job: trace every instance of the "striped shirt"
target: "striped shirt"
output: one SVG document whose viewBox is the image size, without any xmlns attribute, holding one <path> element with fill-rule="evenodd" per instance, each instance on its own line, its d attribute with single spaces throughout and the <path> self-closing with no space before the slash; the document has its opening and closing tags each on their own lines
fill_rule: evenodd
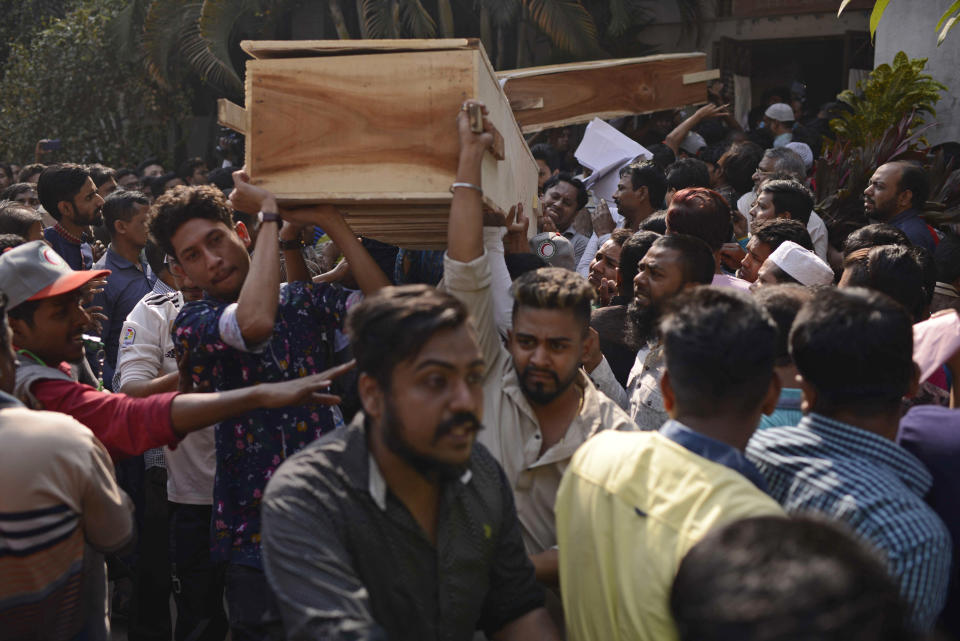
<svg viewBox="0 0 960 641">
<path fill-rule="evenodd" d="M 796 427 L 778 427 L 757 431 L 749 443 L 747 455 L 758 467 L 767 480 L 770 493 L 790 514 L 816 512 L 843 522 L 884 556 L 892 576 L 899 582 L 902 596 L 912 606 L 914 623 L 920 630 L 931 630 L 944 605 L 951 560 L 951 538 L 944 524 L 923 499 L 933 483 L 931 474 L 916 457 L 892 441 L 871 432 L 815 414 L 809 414 Z"/>
</svg>

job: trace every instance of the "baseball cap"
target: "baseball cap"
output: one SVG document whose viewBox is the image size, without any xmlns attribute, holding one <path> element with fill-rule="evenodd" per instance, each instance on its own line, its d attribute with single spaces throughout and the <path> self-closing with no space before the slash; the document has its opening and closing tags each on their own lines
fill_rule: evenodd
<svg viewBox="0 0 960 641">
<path fill-rule="evenodd" d="M 110 274 L 110 270 L 93 270 L 73 271 L 55 250 L 41 239 L 23 244 L 0 255 L 0 289 L 6 296 L 8 309 L 12 309 L 25 301 L 45 299 L 76 290 L 94 278 Z"/>
<path fill-rule="evenodd" d="M 820 285 L 827 285 L 833 282 L 834 274 L 832 268 L 818 257 L 815 253 L 804 248 L 792 241 L 784 241 L 767 259 L 775 264 L 783 271 L 805 286 Z"/>
<path fill-rule="evenodd" d="M 532 237 L 529 241 L 532 251 L 551 266 L 565 268 L 572 271 L 576 270 L 574 247 L 568 239 L 559 233 L 555 232 L 542 232 Z"/>
<path fill-rule="evenodd" d="M 704 138 L 698 133 L 692 131 L 688 133 L 679 146 L 682 150 L 690 154 L 696 155 L 703 147 L 707 146 Z"/>
<path fill-rule="evenodd" d="M 795 115 L 792 107 L 784 103 L 776 103 L 769 106 L 764 113 L 764 116 L 781 122 L 791 122 L 795 120 Z"/>
</svg>

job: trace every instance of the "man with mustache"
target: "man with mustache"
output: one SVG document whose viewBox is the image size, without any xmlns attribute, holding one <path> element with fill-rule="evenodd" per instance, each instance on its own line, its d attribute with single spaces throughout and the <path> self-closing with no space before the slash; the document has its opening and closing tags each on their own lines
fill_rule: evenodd
<svg viewBox="0 0 960 641">
<path fill-rule="evenodd" d="M 488 427 L 478 438 L 501 464 L 514 491 L 524 542 L 542 583 L 552 586 L 557 584 L 556 532 L 553 505 L 561 476 L 574 451 L 591 435 L 603 429 L 635 429 L 627 414 L 596 387 L 581 366 L 593 352 L 600 353 L 588 329 L 594 290 L 581 275 L 559 268 L 542 268 L 525 274 L 513 283 L 513 309 L 507 347 L 501 342 L 495 322 L 490 261 L 483 244 L 481 181 L 481 161 L 493 138 L 488 133 L 474 134 L 464 114 L 459 123 L 461 153 L 450 216 L 444 287 L 469 309 L 487 367 L 484 373 L 484 412 Z M 604 360 L 602 365 L 617 384 Z"/>
<path fill-rule="evenodd" d="M 924 222 L 919 213 L 923 208 L 929 193 L 929 181 L 923 168 L 916 163 L 897 161 L 882 165 L 873 174 L 863 194 L 865 212 L 867 216 L 878 221 L 887 223 L 903 231 L 914 245 L 923 247 L 932 252 L 940 241 L 936 231 Z"/>
<path fill-rule="evenodd" d="M 52 227 L 48 227 L 44 232 L 44 238 L 74 271 L 90 269 L 105 251 L 101 243 L 93 241 L 90 225 L 101 225 L 104 200 L 100 195 L 88 171 L 83 166 L 72 164 L 47 166 L 41 173 L 37 183 L 38 197 L 45 210 L 58 222 Z"/>
<path fill-rule="evenodd" d="M 633 344 L 641 345 L 628 379 L 629 415 L 641 430 L 656 430 L 668 419 L 661 392 L 660 383 L 665 367 L 662 344 L 655 330 L 666 303 L 679 293 L 698 285 L 709 285 L 713 278 L 715 260 L 709 246 L 698 238 L 681 234 L 674 234 L 656 239 L 639 264 L 637 274 L 634 280 L 634 301 L 627 310 L 631 325 Z"/>
<path fill-rule="evenodd" d="M 509 483 L 489 451 L 475 443 L 483 410 L 485 361 L 464 305 L 453 297 L 422 284 L 386 288 L 353 308 L 346 323 L 359 369 L 358 390 L 363 409 L 349 426 L 326 435 L 287 460 L 270 480 L 262 505 L 264 567 L 279 604 L 288 641 L 327 639 L 400 639 L 470 641 L 478 628 L 497 641 L 560 638 L 543 606 L 543 594 L 525 552 Z"/>
</svg>

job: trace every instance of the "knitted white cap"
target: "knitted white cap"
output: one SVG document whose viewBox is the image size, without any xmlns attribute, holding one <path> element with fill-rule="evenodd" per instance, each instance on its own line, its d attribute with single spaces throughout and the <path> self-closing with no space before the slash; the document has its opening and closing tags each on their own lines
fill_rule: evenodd
<svg viewBox="0 0 960 641">
<path fill-rule="evenodd" d="M 834 281 L 834 273 L 831 267 L 810 250 L 805 249 L 793 241 L 785 241 L 766 259 L 772 262 L 783 271 L 803 285 L 807 286 L 818 285 L 828 285 Z"/>
</svg>

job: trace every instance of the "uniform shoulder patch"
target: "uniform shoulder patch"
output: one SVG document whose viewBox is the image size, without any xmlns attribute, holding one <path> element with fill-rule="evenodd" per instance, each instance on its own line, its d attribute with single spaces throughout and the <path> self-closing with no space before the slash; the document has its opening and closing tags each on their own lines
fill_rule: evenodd
<svg viewBox="0 0 960 641">
<path fill-rule="evenodd" d="M 126 326 L 123 330 L 121 338 L 121 346 L 127 346 L 132 345 L 135 341 L 136 334 L 136 330 L 130 326 Z"/>
</svg>

